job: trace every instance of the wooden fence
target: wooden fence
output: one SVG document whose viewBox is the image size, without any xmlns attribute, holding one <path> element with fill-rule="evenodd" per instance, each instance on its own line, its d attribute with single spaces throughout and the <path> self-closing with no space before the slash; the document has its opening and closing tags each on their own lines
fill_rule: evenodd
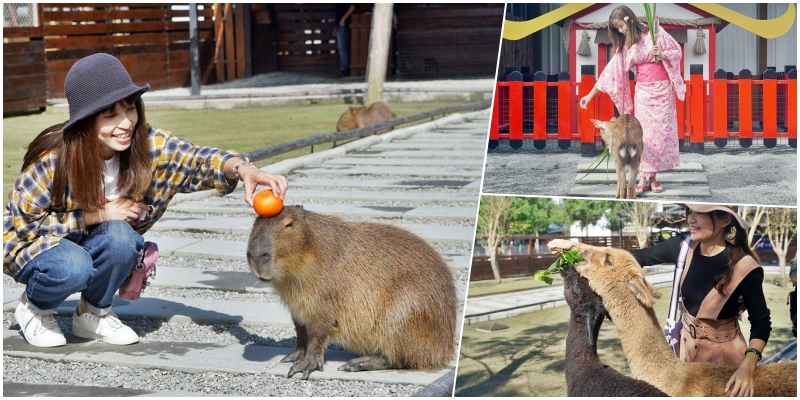
<svg viewBox="0 0 800 400">
<path fill-rule="evenodd" d="M 42 107 L 46 98 L 64 98 L 64 80 L 70 67 L 80 58 L 100 52 L 111 54 L 119 58 L 137 84 L 149 83 L 153 89 L 190 86 L 190 73 L 188 5 L 126 3 L 122 4 L 66 3 L 38 3 L 40 26 L 33 28 L 4 28 L 4 113 Z M 199 3 L 198 16 L 203 18 L 198 23 L 202 83 L 215 83 L 214 46 L 214 29 L 211 3 Z"/>
<path fill-rule="evenodd" d="M 551 240 L 558 239 L 575 240 L 595 246 L 621 248 L 628 250 L 639 248 L 637 239 L 632 236 L 622 236 L 622 243 L 619 236 L 585 236 L 581 237 L 569 236 L 544 236 L 512 235 L 507 237 L 507 240 L 516 242 L 512 245 L 527 251 L 520 251 L 515 254 L 502 254 L 497 256 L 501 278 L 532 276 L 535 271 L 548 268 L 556 260 L 557 256 L 551 254 L 542 248 Z M 472 263 L 470 273 L 470 281 L 494 279 L 488 255 L 472 256 Z M 777 256 L 773 250 L 755 250 L 762 264 L 778 263 Z M 787 264 L 795 256 L 797 249 L 797 244 L 795 240 L 789 247 L 787 253 Z M 535 248 L 534 242 L 539 241 L 539 249 Z M 483 238 L 484 237 L 476 237 L 476 243 Z"/>
<path fill-rule="evenodd" d="M 693 153 L 704 153 L 704 142 L 710 142 L 721 148 L 726 146 L 729 138 L 737 138 L 740 146 L 746 148 L 751 146 L 754 138 L 759 138 L 766 148 L 776 147 L 778 137 L 786 138 L 789 146 L 796 149 L 797 129 L 797 96 L 796 69 L 780 74 L 772 70 L 765 71 L 761 77 L 754 76 L 747 70 L 740 71 L 736 80 L 731 73 L 718 70 L 710 80 L 703 80 L 702 64 L 691 65 L 685 101 L 677 101 L 678 133 L 681 145 L 688 142 Z M 500 139 L 507 139 L 511 148 L 521 148 L 523 139 L 532 139 L 536 150 L 547 147 L 547 139 L 557 139 L 559 148 L 568 149 L 574 141 L 580 143 L 582 156 L 595 157 L 595 143 L 601 141 L 599 131 L 588 119 L 595 118 L 607 120 L 614 116 L 615 108 L 609 97 L 602 93 L 593 99 L 585 111 L 577 105 L 580 98 L 588 94 L 595 84 L 594 66 L 583 66 L 581 82 L 572 82 L 568 73 L 560 72 L 556 81 L 549 82 L 545 73 L 525 74 L 515 71 L 500 75 L 496 84 L 495 99 L 491 123 L 489 147 L 496 148 Z M 635 92 L 635 83 L 631 74 L 631 92 Z"/>
</svg>

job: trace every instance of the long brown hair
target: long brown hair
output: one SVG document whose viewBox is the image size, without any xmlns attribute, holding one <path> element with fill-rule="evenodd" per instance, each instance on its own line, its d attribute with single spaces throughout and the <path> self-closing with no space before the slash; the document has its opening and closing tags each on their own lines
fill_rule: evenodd
<svg viewBox="0 0 800 400">
<path fill-rule="evenodd" d="M 51 204 L 65 204 L 68 194 L 74 200 L 78 208 L 89 212 L 98 210 L 103 206 L 99 196 L 102 190 L 102 177 L 105 170 L 105 164 L 101 155 L 101 146 L 94 129 L 96 118 L 117 105 L 113 103 L 110 107 L 80 121 L 65 132 L 62 128 L 66 123 L 56 124 L 42 131 L 30 144 L 23 160 L 22 172 L 39 159 L 44 153 L 54 151 L 58 154 L 51 191 Z M 132 134 L 131 147 L 119 153 L 120 163 L 118 190 L 139 202 L 149 186 L 152 179 L 151 162 L 149 152 L 149 128 L 146 122 L 143 103 L 139 94 L 120 101 L 136 105 L 138 120 Z"/>
<path fill-rule="evenodd" d="M 732 247 L 730 254 L 729 262 L 725 269 L 717 273 L 714 282 L 714 287 L 721 295 L 725 295 L 724 290 L 725 286 L 729 284 L 733 276 L 733 267 L 740 258 L 743 252 L 750 256 L 758 263 L 760 263 L 759 258 L 749 245 L 748 235 L 746 230 L 741 226 L 736 218 L 732 217 L 730 223 L 723 229 L 726 243 Z M 710 215 L 713 229 L 716 229 L 716 223 L 729 213 L 719 210 L 715 210 L 708 213 Z"/>
<path fill-rule="evenodd" d="M 608 26 L 608 31 L 612 44 L 612 54 L 618 53 L 624 43 L 626 49 L 639 42 L 642 34 L 649 31 L 645 26 L 641 24 L 639 20 L 634 13 L 629 7 L 623 5 L 618 7 L 613 10 L 609 17 Z M 621 34 L 613 24 L 613 20 L 618 20 L 627 25 L 627 35 Z M 625 22 L 625 17 L 629 18 Z"/>
</svg>

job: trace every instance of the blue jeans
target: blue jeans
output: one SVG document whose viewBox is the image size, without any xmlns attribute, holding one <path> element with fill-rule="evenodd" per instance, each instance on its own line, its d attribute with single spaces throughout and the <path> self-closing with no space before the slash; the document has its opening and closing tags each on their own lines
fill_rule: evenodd
<svg viewBox="0 0 800 400">
<path fill-rule="evenodd" d="M 73 293 L 81 292 L 85 304 L 97 315 L 104 315 L 109 312 L 114 295 L 131 271 L 137 259 L 141 256 L 144 240 L 127 222 L 114 220 L 97 225 L 84 238 L 79 244 L 63 238 L 56 247 L 41 253 L 28 263 L 15 278 L 17 282 L 26 284 L 26 298 L 41 310 L 54 310 Z"/>
<path fill-rule="evenodd" d="M 340 57 L 340 64 L 339 66 L 340 70 L 345 70 L 349 68 L 349 56 L 350 34 L 350 26 L 341 26 L 337 24 L 337 44 L 338 50 Z"/>
</svg>

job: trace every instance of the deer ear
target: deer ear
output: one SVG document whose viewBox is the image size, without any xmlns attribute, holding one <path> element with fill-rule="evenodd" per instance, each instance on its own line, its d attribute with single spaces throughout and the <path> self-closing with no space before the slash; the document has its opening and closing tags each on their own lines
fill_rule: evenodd
<svg viewBox="0 0 800 400">
<path fill-rule="evenodd" d="M 627 281 L 629 287 L 639 301 L 646 307 L 651 308 L 654 302 L 654 298 L 661 298 L 661 293 L 641 276 L 637 276 Z"/>
<path fill-rule="evenodd" d="M 590 120 L 596 127 L 601 129 L 605 129 L 606 123 L 595 119 L 590 119 Z"/>
</svg>

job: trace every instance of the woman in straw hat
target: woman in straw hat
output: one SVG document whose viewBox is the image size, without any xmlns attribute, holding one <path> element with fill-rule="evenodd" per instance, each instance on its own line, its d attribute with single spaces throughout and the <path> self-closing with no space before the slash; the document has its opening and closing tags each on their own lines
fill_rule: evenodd
<svg viewBox="0 0 800 400">
<path fill-rule="evenodd" d="M 770 311 L 767 306 L 762 285 L 764 274 L 757 255 L 750 247 L 746 230 L 751 225 L 728 206 L 709 204 L 688 204 L 679 204 L 686 209 L 686 220 L 691 240 L 680 285 L 681 319 L 683 326 L 681 331 L 680 358 L 688 362 L 711 362 L 739 367 L 726 385 L 725 391 L 731 390 L 731 395 L 750 396 L 754 393 L 754 371 L 769 338 L 771 328 Z M 652 247 L 630 251 L 640 265 L 647 266 L 666 263 L 677 264 L 684 237 L 675 237 Z M 744 310 L 748 310 L 748 318 L 751 326 L 749 344 L 739 328 L 738 318 Z M 566 240 L 554 240 L 547 245 L 551 248 L 589 247 Z"/>
<path fill-rule="evenodd" d="M 142 95 L 150 85 L 136 86 L 119 60 L 111 55 L 101 53 L 82 58 L 71 67 L 65 79 L 65 89 L 70 116 L 68 121 L 45 129 L 30 144 L 4 216 L 4 272 L 26 286 L 14 314 L 26 341 L 34 346 L 49 347 L 65 345 L 66 340 L 53 315 L 60 304 L 71 294 L 81 292 L 81 299 L 73 314 L 72 329 L 75 336 L 121 345 L 139 342 L 137 334 L 119 320 L 111 308 L 113 296 L 125 280 L 141 253 L 144 243 L 142 235 L 161 217 L 174 194 L 214 189 L 223 194 L 232 193 L 240 179 L 245 183 L 245 202 L 252 205 L 253 194 L 259 184 L 270 186 L 275 194 L 282 198 L 288 186 L 287 178 L 262 171 L 235 152 L 194 145 L 146 123 Z"/>
</svg>

